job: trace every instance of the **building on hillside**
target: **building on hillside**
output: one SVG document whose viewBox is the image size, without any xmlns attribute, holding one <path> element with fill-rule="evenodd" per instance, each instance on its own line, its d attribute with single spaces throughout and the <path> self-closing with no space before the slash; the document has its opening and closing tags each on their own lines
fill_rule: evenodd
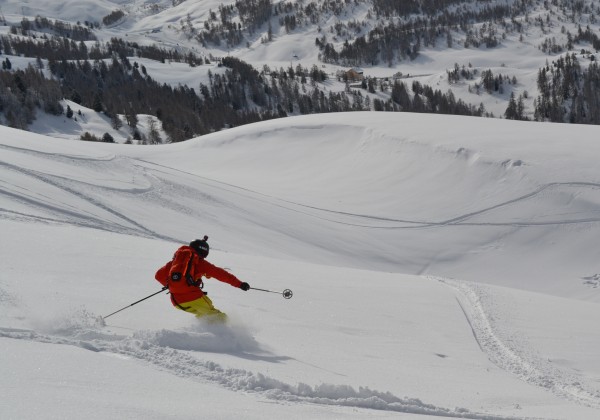
<svg viewBox="0 0 600 420">
<path fill-rule="evenodd" d="M 353 68 L 348 70 L 345 73 L 345 79 L 349 82 L 357 82 L 362 81 L 364 77 L 363 72 L 361 69 Z"/>
</svg>

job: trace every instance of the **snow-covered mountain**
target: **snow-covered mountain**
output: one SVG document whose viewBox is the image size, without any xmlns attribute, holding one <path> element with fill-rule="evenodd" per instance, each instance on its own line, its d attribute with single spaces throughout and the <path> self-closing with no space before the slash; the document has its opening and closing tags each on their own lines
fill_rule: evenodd
<svg viewBox="0 0 600 420">
<path fill-rule="evenodd" d="M 298 116 L 297 103 L 283 111 L 293 116 L 238 126 L 174 144 L 139 145 L 73 141 L 86 132 L 101 138 L 105 132 L 118 143 L 130 143 L 129 115 L 99 113 L 68 96 L 60 97 L 60 107 L 73 111 L 73 118 L 37 112 L 28 132 L 0 125 L 0 419 L 158 419 L 188 417 L 263 419 L 465 418 L 482 419 L 596 419 L 600 413 L 600 329 L 600 253 L 597 242 L 600 225 L 599 127 L 401 112 L 351 112 Z M 39 16 L 89 29 L 95 38 L 81 42 L 89 49 L 112 38 L 208 59 L 200 64 L 131 56 L 122 61 L 162 86 L 199 91 L 226 72 L 217 59 L 236 56 L 273 78 L 298 65 L 328 73 L 328 80 L 305 82 L 308 97 L 314 85 L 322 92 L 387 101 L 392 89 L 374 92 L 338 80 L 335 73 L 353 67 L 347 56 L 333 60 L 332 52 L 351 51 L 374 30 L 412 24 L 428 42 L 359 68 L 368 77 L 421 83 L 503 116 L 511 93 L 522 96 L 526 114 L 531 117 L 541 68 L 557 78 L 567 52 L 576 52 L 580 67 L 594 63 L 597 1 L 499 1 L 398 2 L 381 0 L 272 2 L 274 15 L 263 16 L 265 1 L 239 2 L 208 0 L 163 1 L 0 1 L 0 35 Z M 210 298 L 231 317 L 228 326 L 207 325 L 172 307 L 165 293 L 128 306 L 161 290 L 153 275 L 180 245 L 207 234 L 211 245 L 209 260 L 256 287 L 277 292 L 292 288 L 293 298 L 256 290 L 244 292 L 213 280 L 205 281 Z M 31 67 L 50 77 L 50 60 L 7 54 L 3 44 L 0 59 L 13 72 Z M 167 140 L 164 113 L 135 114 L 137 131 Z M 487 92 L 483 84 L 485 70 L 503 75 L 505 90 Z M 10 36 L 38 41 L 61 28 Z M 561 94 L 576 104 L 568 84 Z M 422 8 L 399 16 L 401 6 Z M 461 24 L 446 23 L 459 16 L 470 17 Z M 429 9 L 440 3 L 447 7 L 438 14 Z"/>
<path fill-rule="evenodd" d="M 183 63 L 158 61 L 132 57 L 154 81 L 175 86 L 184 85 L 197 90 L 200 83 L 206 84 L 210 73 L 220 72 L 216 59 L 228 56 L 238 57 L 261 71 L 266 67 L 272 71 L 316 67 L 329 76 L 328 81 L 314 85 L 323 93 L 352 91 L 370 99 L 362 108 L 377 109 L 376 101 L 388 101 L 393 96 L 392 85 L 394 80 L 403 81 L 409 89 L 414 82 L 445 95 L 450 90 L 454 98 L 496 117 L 504 117 L 512 96 L 519 101 L 521 117 L 598 123 L 585 112 L 595 101 L 588 97 L 585 104 L 575 105 L 576 97 L 584 98 L 584 87 L 564 86 L 560 78 L 569 78 L 559 60 L 569 54 L 575 54 L 578 68 L 575 78 L 582 79 L 582 74 L 595 59 L 599 42 L 597 18 L 599 5 L 594 1 L 494 1 L 394 2 L 375 0 L 313 2 L 305 1 L 274 2 L 266 1 L 238 2 L 216 0 L 156 1 L 137 1 L 19 2 L 7 0 L 2 2 L 2 18 L 7 26 L 0 27 L 0 34 L 9 34 L 11 24 L 20 27 L 24 18 L 31 23 L 41 16 L 89 29 L 93 37 L 83 42 L 91 49 L 95 43 L 118 39 L 140 46 L 153 46 L 205 58 L 211 63 L 192 67 Z M 373 89 L 351 83 L 349 88 L 336 74 L 357 66 L 362 75 L 376 81 Z M 539 70 L 545 68 L 552 83 L 544 106 L 540 105 Z M 118 141 L 125 141 L 132 134 L 124 128 L 113 130 L 107 120 L 97 137 L 106 132 Z M 36 57 L 9 56 L 14 68 L 25 68 L 29 63 L 36 65 Z M 81 128 L 66 127 L 55 134 L 62 137 L 77 138 L 83 133 Z M 27 33 L 37 39 L 57 31 L 38 28 Z M 147 115 L 139 117 L 142 133 L 147 131 Z M 307 112 L 296 106 L 286 111 L 291 115 Z M 125 121 L 125 109 L 117 107 L 116 111 Z M 34 125 L 29 129 L 42 133 L 46 132 Z M 579 117 L 569 116 L 573 108 Z M 148 110 L 147 114 L 157 115 L 156 110 Z M 392 50 L 386 51 L 385 45 L 393 45 Z M 163 131 L 161 139 L 169 139 Z M 41 60 L 47 71 L 47 61 Z"/>
</svg>

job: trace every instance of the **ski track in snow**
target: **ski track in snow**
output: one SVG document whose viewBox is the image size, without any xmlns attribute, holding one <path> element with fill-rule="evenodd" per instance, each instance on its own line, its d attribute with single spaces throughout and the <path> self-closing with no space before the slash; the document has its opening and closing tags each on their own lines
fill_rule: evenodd
<svg viewBox="0 0 600 420">
<path fill-rule="evenodd" d="M 468 219 L 533 198 L 541 194 L 547 190 L 555 189 L 560 191 L 576 187 L 591 189 L 596 190 L 600 189 L 600 184 L 581 182 L 565 182 L 563 183 L 552 183 L 544 185 L 533 192 L 524 195 L 486 208 L 452 218 L 447 220 L 437 221 L 429 221 L 407 220 L 337 211 L 291 202 L 289 203 L 306 208 L 337 215 L 373 221 L 401 223 L 409 226 L 389 225 L 380 226 L 349 223 L 326 219 L 332 222 L 358 227 L 385 229 L 410 229 L 451 226 L 507 226 L 518 227 L 573 224 L 596 222 L 600 221 L 600 216 L 593 217 L 566 219 L 559 219 L 540 222 L 526 221 L 488 222 L 469 222 Z"/>
<path fill-rule="evenodd" d="M 95 318 L 87 312 L 81 321 L 83 325 L 69 322 L 65 325 L 47 332 L 24 329 L 0 327 L 0 338 L 25 340 L 56 345 L 69 345 L 92 351 L 116 354 L 139 360 L 181 377 L 214 384 L 235 391 L 253 393 L 275 401 L 279 401 L 349 407 L 443 417 L 489 420 L 507 420 L 516 418 L 472 412 L 464 408 L 449 409 L 425 403 L 417 398 L 400 398 L 389 392 L 382 392 L 364 387 L 355 388 L 346 385 L 322 384 L 314 386 L 302 383 L 292 385 L 262 374 L 240 369 L 224 367 L 217 363 L 200 358 L 207 352 L 222 352 L 244 357 L 263 357 L 250 354 L 261 348 L 247 333 L 236 331 L 198 332 L 161 330 L 157 331 L 139 331 L 130 336 L 102 332 L 102 327 L 95 323 Z"/>
<path fill-rule="evenodd" d="M 481 349 L 496 366 L 518 377 L 529 384 L 546 389 L 558 396 L 579 404 L 593 408 L 600 408 L 600 391 L 582 383 L 580 378 L 551 364 L 540 356 L 529 346 L 523 338 L 518 337 L 511 331 L 506 331 L 502 329 L 496 319 L 501 319 L 501 315 L 495 313 L 493 306 L 493 298 L 491 293 L 484 285 L 463 281 L 431 276 L 426 276 L 448 286 L 458 292 L 457 301 L 463 312 L 478 344 Z"/>
<path fill-rule="evenodd" d="M 207 186 L 239 194 L 244 194 L 249 198 L 261 201 L 281 208 L 285 210 L 300 213 L 332 223 L 356 227 L 382 229 L 407 229 L 441 227 L 452 225 L 469 226 L 536 226 L 574 224 L 594 222 L 600 221 L 600 216 L 576 217 L 569 219 L 560 218 L 540 222 L 530 221 L 481 222 L 469 222 L 469 219 L 540 196 L 546 192 L 554 192 L 558 194 L 573 188 L 579 188 L 588 189 L 594 192 L 600 192 L 600 184 L 589 182 L 556 182 L 543 185 L 531 192 L 515 198 L 496 204 L 492 206 L 454 217 L 450 219 L 437 221 L 415 220 L 408 220 L 382 216 L 339 211 L 305 204 L 280 198 L 216 180 L 147 161 L 139 160 L 145 164 L 172 173 L 176 172 L 193 177 Z M 337 216 L 335 219 L 324 217 L 325 213 Z M 359 223 L 355 220 L 368 220 L 371 224 Z M 382 225 L 374 223 L 387 223 Z M 340 219 L 340 216 L 347 219 Z"/>
<path fill-rule="evenodd" d="M 88 183 L 78 180 L 48 174 L 0 161 L 0 166 L 63 192 L 72 198 L 72 202 L 80 202 L 98 211 L 85 210 L 82 206 L 74 206 L 70 203 L 58 201 L 55 197 L 46 196 L 38 192 L 29 191 L 9 185 L 5 187 L 0 187 L 0 195 L 4 195 L 11 199 L 25 204 L 29 207 L 40 209 L 49 215 L 45 217 L 38 215 L 26 214 L 0 208 L 5 217 L 16 219 L 30 219 L 48 222 L 65 223 L 125 234 L 162 239 L 173 241 L 174 239 L 162 235 L 147 228 L 124 213 L 114 209 L 109 200 L 102 199 L 107 192 L 127 195 L 148 193 L 155 186 L 151 183 L 144 187 L 114 188 Z M 98 163 L 97 173 L 111 172 L 107 164 L 116 164 L 116 168 L 129 166 L 129 159 L 124 163 L 119 163 L 116 157 L 93 159 L 88 159 L 77 157 L 67 157 L 59 155 L 39 153 L 44 156 L 54 160 L 71 163 L 78 160 L 85 160 L 88 167 L 93 163 Z"/>
<path fill-rule="evenodd" d="M 512 206 L 546 193 L 560 194 L 573 188 L 586 189 L 594 193 L 600 190 L 600 184 L 585 182 L 567 182 L 546 184 L 531 192 L 491 206 L 445 220 L 411 220 L 382 216 L 339 211 L 305 204 L 283 199 L 197 175 L 166 166 L 132 158 L 112 156 L 93 158 L 44 153 L 3 146 L 14 152 L 24 153 L 70 165 L 78 166 L 84 163 L 99 174 L 114 171 L 131 173 L 143 180 L 127 188 L 115 188 L 100 184 L 91 184 L 16 166 L 7 162 L 0 162 L 0 166 L 10 171 L 17 172 L 61 191 L 87 206 L 97 210 L 92 213 L 81 206 L 74 207 L 70 204 L 58 202 L 54 199 L 37 193 L 19 190 L 10 185 L 0 188 L 0 194 L 46 212 L 49 216 L 23 214 L 6 209 L 0 209 L 5 217 L 17 219 L 29 218 L 38 219 L 43 222 L 63 222 L 126 234 L 177 241 L 178 240 L 147 228 L 122 211 L 115 210 L 104 198 L 105 193 L 124 196 L 143 195 L 140 199 L 154 201 L 164 206 L 168 204 L 160 192 L 185 188 L 191 197 L 202 197 L 208 201 L 217 199 L 210 190 L 225 191 L 233 197 L 227 206 L 235 208 L 236 196 L 278 208 L 285 212 L 293 212 L 303 217 L 319 219 L 328 223 L 372 229 L 417 229 L 452 226 L 530 226 L 576 224 L 600 221 L 600 217 L 593 212 L 583 216 L 574 215 L 568 218 L 558 217 L 552 220 L 539 221 L 527 220 L 503 220 L 488 221 L 471 221 L 470 219 Z M 167 179 L 173 176 L 192 179 L 194 187 L 181 185 Z M 173 211 L 189 213 L 192 209 L 172 207 Z"/>
<path fill-rule="evenodd" d="M 259 210 L 249 208 L 248 203 L 254 202 L 263 208 L 277 208 L 282 214 L 294 213 L 299 223 L 310 223 L 310 219 L 316 219 L 330 225 L 341 225 L 369 229 L 420 229 L 443 228 L 449 226 L 530 226 L 576 224 L 600 221 L 600 217 L 594 210 L 585 210 L 585 214 L 559 215 L 538 221 L 525 217 L 521 220 L 511 218 L 503 220 L 502 210 L 526 201 L 553 194 L 568 194 L 571 189 L 584 189 L 595 195 L 600 189 L 600 184 L 585 182 L 548 183 L 529 193 L 481 209 L 444 220 L 412 220 L 383 216 L 339 211 L 287 200 L 170 167 L 138 159 L 113 155 L 94 157 L 86 157 L 47 153 L 7 146 L 0 146 L 14 153 L 29 154 L 39 159 L 51 160 L 65 166 L 84 166 L 101 181 L 90 184 L 84 180 L 75 180 L 30 169 L 23 168 L 5 161 L 0 161 L 0 168 L 30 179 L 35 184 L 41 183 L 61 195 L 47 196 L 37 191 L 28 191 L 6 182 L 0 182 L 0 194 L 39 212 L 29 214 L 13 209 L 0 209 L 0 217 L 18 220 L 36 220 L 46 223 L 65 223 L 125 234 L 179 242 L 179 239 L 149 227 L 125 209 L 115 208 L 112 198 L 118 197 L 140 201 L 142 205 L 149 204 L 160 206 L 163 210 L 177 214 L 194 215 L 198 210 L 196 203 L 202 201 L 202 205 L 224 208 L 238 214 L 253 214 Z M 130 182 L 118 187 L 107 185 L 101 180 L 105 173 L 125 174 L 122 178 L 134 178 Z M 183 202 L 176 197 L 189 196 L 193 201 Z M 202 216 L 210 218 L 211 211 L 202 211 Z"/>
</svg>

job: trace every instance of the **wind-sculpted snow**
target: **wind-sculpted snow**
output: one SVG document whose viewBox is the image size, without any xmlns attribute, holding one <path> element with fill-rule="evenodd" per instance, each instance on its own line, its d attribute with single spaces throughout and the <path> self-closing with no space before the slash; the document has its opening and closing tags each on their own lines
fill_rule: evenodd
<svg viewBox="0 0 600 420">
<path fill-rule="evenodd" d="M 484 285 L 474 283 L 442 278 L 431 277 L 458 291 L 457 301 L 464 313 L 466 318 L 481 349 L 493 363 L 528 383 L 547 389 L 559 396 L 593 408 L 600 408 L 600 387 L 564 369 L 559 368 L 543 358 L 528 344 L 526 337 L 520 337 L 513 331 L 501 327 L 502 314 L 495 309 L 493 293 Z"/>
<path fill-rule="evenodd" d="M 151 330 L 137 331 L 130 335 L 122 335 L 104 332 L 102 322 L 91 313 L 81 310 L 69 319 L 56 319 L 41 327 L 40 331 L 25 329 L 0 327 L 0 337 L 25 340 L 56 345 L 70 345 L 96 352 L 106 352 L 125 356 L 145 362 L 158 368 L 190 380 L 208 382 L 232 390 L 259 394 L 269 399 L 283 401 L 369 409 L 434 416 L 489 420 L 501 420 L 514 418 L 476 413 L 463 408 L 449 409 L 426 403 L 417 398 L 398 397 L 389 392 L 382 392 L 365 387 L 354 388 L 350 386 L 323 383 L 313 386 L 303 383 L 289 384 L 260 373 L 256 373 L 243 369 L 227 368 L 210 360 L 210 352 L 228 353 L 242 357 L 268 357 L 257 342 L 240 326 L 200 325 L 192 331 Z"/>
</svg>

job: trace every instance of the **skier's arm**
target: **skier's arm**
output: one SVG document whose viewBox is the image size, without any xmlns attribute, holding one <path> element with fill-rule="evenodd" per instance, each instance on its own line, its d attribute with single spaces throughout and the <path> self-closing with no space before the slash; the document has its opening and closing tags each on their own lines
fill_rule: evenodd
<svg viewBox="0 0 600 420">
<path fill-rule="evenodd" d="M 212 264 L 205 260 L 203 260 L 203 269 L 207 278 L 215 278 L 220 281 L 227 283 L 235 287 L 239 288 L 243 284 L 237 277 L 223 269 Z"/>
</svg>

